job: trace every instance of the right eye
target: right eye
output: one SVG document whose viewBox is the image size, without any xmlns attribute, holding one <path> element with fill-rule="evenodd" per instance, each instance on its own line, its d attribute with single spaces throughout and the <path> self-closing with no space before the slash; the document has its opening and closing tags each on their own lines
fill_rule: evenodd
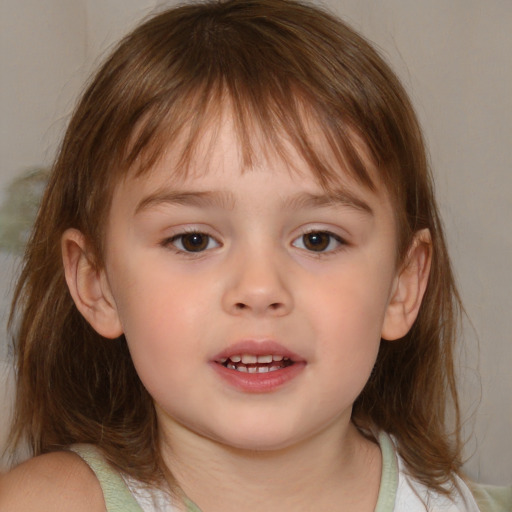
<svg viewBox="0 0 512 512">
<path fill-rule="evenodd" d="M 210 249 L 218 247 L 220 245 L 212 236 L 199 232 L 192 232 L 188 233 L 184 233 L 175 235 L 166 242 L 171 244 L 179 251 L 189 253 L 198 253 Z"/>
<path fill-rule="evenodd" d="M 338 236 L 333 233 L 326 231 L 310 231 L 297 238 L 292 245 L 298 248 L 317 253 L 327 253 L 334 252 L 341 247 L 345 245 L 345 242 Z"/>
</svg>

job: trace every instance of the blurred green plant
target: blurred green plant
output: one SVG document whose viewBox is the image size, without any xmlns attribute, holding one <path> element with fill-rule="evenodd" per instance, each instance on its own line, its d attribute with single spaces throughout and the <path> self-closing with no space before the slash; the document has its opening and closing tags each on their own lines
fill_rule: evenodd
<svg viewBox="0 0 512 512">
<path fill-rule="evenodd" d="M 0 206 L 0 250 L 7 251 L 16 254 L 22 254 L 30 234 L 48 178 L 49 172 L 47 168 L 32 168 L 13 180 L 4 191 L 4 198 Z"/>
</svg>

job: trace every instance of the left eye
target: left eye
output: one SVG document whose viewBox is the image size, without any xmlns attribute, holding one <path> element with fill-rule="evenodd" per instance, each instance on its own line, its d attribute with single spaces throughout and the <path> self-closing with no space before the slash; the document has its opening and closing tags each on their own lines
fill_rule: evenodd
<svg viewBox="0 0 512 512">
<path fill-rule="evenodd" d="M 315 231 L 313 232 L 306 233 L 294 240 L 292 244 L 295 247 L 309 251 L 316 252 L 328 252 L 336 249 L 344 243 L 342 239 L 332 233 L 323 231 Z"/>
<path fill-rule="evenodd" d="M 185 252 L 202 252 L 219 246 L 219 243 L 212 237 L 204 233 L 196 232 L 192 232 L 190 233 L 185 233 L 177 235 L 171 238 L 170 242 L 179 250 Z"/>
</svg>

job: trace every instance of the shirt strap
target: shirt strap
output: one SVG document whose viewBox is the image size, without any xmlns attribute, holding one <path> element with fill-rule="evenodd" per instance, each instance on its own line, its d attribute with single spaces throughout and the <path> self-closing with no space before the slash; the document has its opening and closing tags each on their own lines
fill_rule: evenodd
<svg viewBox="0 0 512 512">
<path fill-rule="evenodd" d="M 382 473 L 378 497 L 375 512 L 392 512 L 395 507 L 395 503 L 398 485 L 398 466 L 394 446 L 392 441 L 388 435 L 384 432 L 380 431 L 376 436 L 379 444 L 382 456 Z"/>
<path fill-rule="evenodd" d="M 142 512 L 141 508 L 129 490 L 119 472 L 110 466 L 99 451 L 94 445 L 82 444 L 71 445 L 69 449 L 82 458 L 95 474 L 101 486 L 106 506 L 107 512 Z"/>
</svg>

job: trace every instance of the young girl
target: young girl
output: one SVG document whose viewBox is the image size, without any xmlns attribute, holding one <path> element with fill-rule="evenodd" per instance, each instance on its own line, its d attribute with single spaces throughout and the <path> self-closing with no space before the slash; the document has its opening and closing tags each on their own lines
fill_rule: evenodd
<svg viewBox="0 0 512 512">
<path fill-rule="evenodd" d="M 460 424 L 453 358 L 459 304 L 433 193 L 420 129 L 407 96 L 394 75 L 367 42 L 336 18 L 315 7 L 290 0 L 226 0 L 187 5 L 156 15 L 124 39 L 87 88 L 69 125 L 37 219 L 14 300 L 18 390 L 12 446 L 28 441 L 35 456 L 3 477 L 0 490 L 0 510 L 70 510 L 335 511 L 498 510 L 507 508 L 507 489 L 493 497 L 488 490 L 466 483 L 461 474 Z"/>
</svg>

